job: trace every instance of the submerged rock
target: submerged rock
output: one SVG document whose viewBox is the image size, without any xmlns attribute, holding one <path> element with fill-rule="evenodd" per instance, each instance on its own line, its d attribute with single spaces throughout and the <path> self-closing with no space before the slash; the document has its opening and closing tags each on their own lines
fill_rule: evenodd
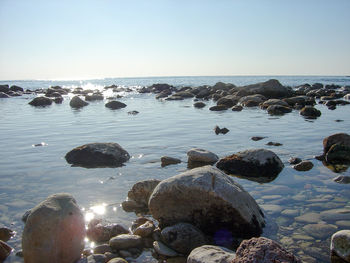
<svg viewBox="0 0 350 263">
<path fill-rule="evenodd" d="M 88 103 L 83 100 L 79 97 L 78 96 L 74 96 L 70 101 L 70 106 L 73 108 L 81 108 L 88 105 Z"/>
<path fill-rule="evenodd" d="M 27 104 L 29 104 L 33 106 L 39 107 L 43 107 L 48 106 L 52 104 L 52 100 L 50 98 L 44 97 L 37 97 L 32 100 L 32 101 Z"/>
<path fill-rule="evenodd" d="M 22 244 L 24 260 L 27 263 L 43 263 L 49 262 L 72 263 L 79 259 L 84 248 L 85 228 L 85 224 L 84 217 L 74 198 L 68 194 L 56 194 L 50 196 L 31 210 L 25 225 L 22 236 Z"/>
<path fill-rule="evenodd" d="M 162 156 L 161 159 L 161 166 L 164 167 L 169 165 L 181 163 L 181 160 L 177 158 L 165 156 Z"/>
<path fill-rule="evenodd" d="M 326 137 L 323 141 L 323 147 L 324 157 L 327 162 L 333 164 L 346 164 L 350 163 L 350 135 L 345 133 L 339 133 Z"/>
<path fill-rule="evenodd" d="M 66 154 L 65 157 L 66 161 L 71 164 L 89 168 L 100 167 L 115 167 L 122 166 L 124 162 L 129 161 L 130 157 L 129 153 L 125 150 L 117 143 L 90 143 L 75 148 Z"/>
<path fill-rule="evenodd" d="M 242 241 L 242 242 L 236 251 L 236 258 L 230 263 L 273 263 L 277 262 L 290 263 L 301 263 L 301 260 L 296 257 L 291 253 L 289 252 L 278 243 L 268 238 L 261 237 L 259 238 L 254 238 L 247 240 Z"/>
<path fill-rule="evenodd" d="M 105 107 L 115 110 L 116 109 L 118 109 L 125 108 L 127 105 L 121 102 L 117 101 L 111 101 L 107 103 L 106 102 Z"/>
<path fill-rule="evenodd" d="M 232 263 L 235 257 L 235 253 L 227 248 L 216 246 L 209 245 L 205 245 L 194 249 L 190 254 L 187 259 L 187 263 L 214 263 L 212 262 L 219 263 Z"/>
<path fill-rule="evenodd" d="M 196 168 L 164 180 L 155 188 L 149 200 L 149 208 L 152 215 L 158 221 L 161 228 L 184 222 L 189 223 L 197 227 L 205 233 L 214 234 L 218 231 L 226 230 L 230 235 L 241 237 L 249 237 L 261 234 L 264 223 L 263 215 L 261 210 L 253 198 L 237 183 L 233 179 L 214 167 L 208 166 Z"/>
<path fill-rule="evenodd" d="M 335 253 L 339 257 L 347 262 L 350 262 L 350 230 L 341 230 L 332 235 L 331 240 L 331 247 L 330 245 L 331 252 Z"/>
<path fill-rule="evenodd" d="M 202 102 L 195 102 L 193 106 L 196 108 L 202 108 L 206 106 L 206 104 Z"/>
<path fill-rule="evenodd" d="M 227 127 L 221 128 L 219 126 L 215 126 L 214 131 L 216 134 L 216 135 L 221 134 L 219 133 L 225 134 L 229 132 L 229 129 L 225 128 Z"/>
<path fill-rule="evenodd" d="M 305 107 L 301 109 L 300 114 L 301 115 L 305 117 L 305 118 L 312 119 L 316 119 L 316 118 L 321 116 L 321 112 L 317 109 L 311 106 L 305 106 Z"/>
</svg>

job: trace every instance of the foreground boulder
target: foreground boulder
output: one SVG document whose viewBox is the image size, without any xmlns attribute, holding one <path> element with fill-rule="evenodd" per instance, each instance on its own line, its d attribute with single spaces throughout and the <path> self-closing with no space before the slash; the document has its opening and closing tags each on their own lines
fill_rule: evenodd
<svg viewBox="0 0 350 263">
<path fill-rule="evenodd" d="M 264 182 L 270 181 L 276 178 L 279 173 L 281 172 L 284 167 L 283 163 L 277 155 L 273 152 L 269 150 L 263 149 L 254 149 L 240 152 L 220 159 L 216 165 L 220 169 L 229 174 L 245 177 L 253 180 L 259 178 Z"/>
<path fill-rule="evenodd" d="M 204 245 L 193 250 L 190 254 L 187 259 L 187 263 L 214 263 L 212 262 L 219 263 L 232 263 L 235 257 L 235 253 L 232 251 L 223 247 L 207 245 Z"/>
<path fill-rule="evenodd" d="M 41 107 L 48 106 L 52 104 L 52 100 L 50 98 L 44 97 L 37 97 L 35 98 L 27 104 L 33 105 L 31 106 Z"/>
<path fill-rule="evenodd" d="M 291 253 L 289 252 L 276 242 L 267 238 L 262 237 L 258 238 L 253 238 L 249 240 L 244 240 L 240 245 L 236 251 L 236 258 L 231 263 L 273 263 L 277 262 L 290 263 L 301 263 L 301 260 L 296 257 Z"/>
<path fill-rule="evenodd" d="M 326 137 L 323 141 L 323 146 L 324 156 L 325 160 L 329 163 L 336 164 L 350 163 L 350 135 L 345 133 L 339 133 Z"/>
<path fill-rule="evenodd" d="M 88 105 L 88 103 L 83 100 L 79 97 L 78 96 L 74 96 L 70 101 L 70 106 L 73 108 L 81 108 Z"/>
<path fill-rule="evenodd" d="M 56 263 L 72 263 L 79 259 L 84 248 L 85 226 L 84 217 L 75 200 L 70 194 L 56 194 L 50 196 L 44 201 L 32 209 L 24 228 L 22 236 L 22 245 L 24 260 L 27 263 L 45 263 L 49 262 Z"/>
<path fill-rule="evenodd" d="M 174 225 L 181 222 L 189 223 L 197 227 L 206 234 L 213 235 L 218 232 L 225 231 L 231 235 L 237 237 L 248 237 L 260 235 L 264 226 L 264 222 L 263 213 L 253 198 L 237 183 L 233 179 L 214 167 L 208 166 L 196 168 L 164 180 L 157 185 L 152 194 L 149 200 L 149 208 L 153 218 L 159 221 L 160 228 Z"/>
<path fill-rule="evenodd" d="M 332 235 L 331 242 L 331 246 L 330 248 L 332 253 L 334 253 L 339 257 L 347 262 L 350 262 L 350 230 L 341 230 Z"/>
<path fill-rule="evenodd" d="M 129 153 L 125 150 L 117 143 L 90 143 L 75 148 L 66 154 L 65 158 L 68 163 L 84 167 L 117 167 L 122 166 L 124 162 L 129 161 L 130 157 Z"/>
</svg>

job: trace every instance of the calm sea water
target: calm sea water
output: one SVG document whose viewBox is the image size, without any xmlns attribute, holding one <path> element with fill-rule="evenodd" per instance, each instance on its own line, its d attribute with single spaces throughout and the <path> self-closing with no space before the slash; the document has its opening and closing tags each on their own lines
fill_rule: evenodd
<svg viewBox="0 0 350 263">
<path fill-rule="evenodd" d="M 303 258 L 304 262 L 329 262 L 329 238 L 335 231 L 348 228 L 349 214 L 337 217 L 327 216 L 339 208 L 350 211 L 350 196 L 349 185 L 336 184 L 332 179 L 338 175 L 313 158 L 322 152 L 322 141 L 324 137 L 339 132 L 350 132 L 350 106 L 343 106 L 331 111 L 321 104 L 316 106 L 323 114 L 315 121 L 305 121 L 297 111 L 278 117 L 271 117 L 264 111 L 257 108 L 247 108 L 240 112 L 212 112 L 207 109 L 214 102 L 208 102 L 208 106 L 201 110 L 193 108 L 193 100 L 175 101 L 157 101 L 153 94 L 141 94 L 124 92 L 121 101 L 127 104 L 126 108 L 113 111 L 104 107 L 105 101 L 93 102 L 81 110 L 70 109 L 68 95 L 60 106 L 56 104 L 43 108 L 34 108 L 27 103 L 35 96 L 30 95 L 0 100 L 0 223 L 18 232 L 9 243 L 18 251 L 21 246 L 20 242 L 23 225 L 21 217 L 27 209 L 31 208 L 53 193 L 66 192 L 73 194 L 89 218 L 101 215 L 114 222 L 119 222 L 129 226 L 136 215 L 122 211 L 119 204 L 127 197 L 127 192 L 135 182 L 150 178 L 164 179 L 187 170 L 186 153 L 190 148 L 199 147 L 212 151 L 221 157 L 249 148 L 266 148 L 276 152 L 285 164 L 285 168 L 272 183 L 262 184 L 242 179 L 236 179 L 262 206 L 267 216 L 267 225 L 263 235 L 281 242 L 286 247 Z M 18 85 L 26 89 L 48 88 L 53 85 L 60 85 L 64 87 L 82 87 L 88 89 L 102 89 L 107 85 L 115 84 L 127 87 L 144 86 L 156 83 L 167 83 L 180 86 L 212 85 L 219 81 L 243 85 L 268 80 L 271 76 L 231 77 L 178 77 L 156 78 L 131 78 L 73 81 L 0 81 L 0 84 Z M 64 159 L 65 154 L 76 146 L 93 142 L 117 142 L 133 156 L 124 167 L 89 169 L 69 166 Z M 278 76 L 278 80 L 285 85 L 294 86 L 307 83 L 350 85 L 350 77 Z M 293 155 L 314 162 L 314 168 L 307 172 L 297 172 L 289 166 L 288 159 Z M 160 158 L 164 155 L 180 158 L 182 163 L 161 168 Z M 213 130 L 216 125 L 229 128 L 230 132 L 225 135 L 216 135 Z M 266 136 L 269 138 L 256 142 L 250 140 L 251 136 Z M 21 258 L 12 255 L 6 262 L 24 262 Z M 269 141 L 283 143 L 281 147 L 265 146 Z M 316 225 L 318 235 L 313 234 L 308 225 Z M 306 214 L 311 215 L 309 220 L 295 218 Z M 127 111 L 138 110 L 139 115 L 128 115 Z M 144 255 L 138 262 L 152 260 Z M 44 146 L 36 147 L 32 146 L 43 142 Z M 350 171 L 343 171 L 343 175 L 350 175 Z"/>
</svg>

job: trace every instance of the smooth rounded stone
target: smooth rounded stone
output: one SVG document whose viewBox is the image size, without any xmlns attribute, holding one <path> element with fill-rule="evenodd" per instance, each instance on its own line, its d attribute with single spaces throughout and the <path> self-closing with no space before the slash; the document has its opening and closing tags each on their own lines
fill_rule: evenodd
<svg viewBox="0 0 350 263">
<path fill-rule="evenodd" d="M 294 240 L 299 240 L 310 241 L 314 241 L 316 240 L 312 237 L 307 235 L 299 234 L 293 234 L 292 237 Z"/>
<path fill-rule="evenodd" d="M 138 227 L 149 221 L 153 222 L 151 220 L 145 217 L 139 217 L 135 219 L 132 223 L 131 227 L 131 231 L 133 231 Z"/>
<path fill-rule="evenodd" d="M 0 227 L 0 240 L 4 241 L 5 242 L 6 242 L 16 233 L 10 229 L 6 227 Z"/>
<path fill-rule="evenodd" d="M 299 222 L 308 223 L 317 223 L 321 220 L 320 215 L 319 213 L 309 212 L 311 213 L 307 213 L 299 216 L 295 218 L 295 221 Z"/>
<path fill-rule="evenodd" d="M 128 198 L 135 201 L 137 203 L 147 208 L 148 206 L 149 199 L 152 193 L 155 188 L 160 182 L 160 180 L 155 179 L 151 179 L 149 180 L 140 181 L 136 183 L 132 186 L 132 187 L 128 192 Z"/>
<path fill-rule="evenodd" d="M 88 105 L 90 103 L 88 103 L 83 100 L 78 96 L 74 96 L 70 101 L 70 106 L 73 108 L 81 108 Z"/>
<path fill-rule="evenodd" d="M 91 254 L 93 255 L 90 255 L 85 259 L 88 260 L 84 262 L 88 263 L 104 263 L 106 262 L 106 258 L 105 255 L 101 254 Z M 80 261 L 76 262 L 79 263 L 80 263 Z"/>
<path fill-rule="evenodd" d="M 293 166 L 294 169 L 298 171 L 308 171 L 312 169 L 313 167 L 313 163 L 310 161 L 309 161 L 306 160 L 302 161 Z"/>
<path fill-rule="evenodd" d="M 249 240 L 244 240 L 240 245 L 236 251 L 236 256 L 231 263 L 273 263 L 277 262 L 290 263 L 301 263 L 301 260 L 294 255 L 290 252 L 289 252 L 278 243 L 268 238 L 261 237 L 259 238 L 252 238 Z"/>
<path fill-rule="evenodd" d="M 50 196 L 31 210 L 25 225 L 22 236 L 22 246 L 25 263 L 44 263 L 49 262 L 72 263 L 79 259 L 84 248 L 85 228 L 85 224 L 84 217 L 74 198 L 68 194 L 55 194 Z"/>
<path fill-rule="evenodd" d="M 107 263 L 129 263 L 124 259 L 119 257 L 115 257 L 117 258 L 114 258 L 108 261 Z"/>
<path fill-rule="evenodd" d="M 112 249 L 119 250 L 123 250 L 133 248 L 141 247 L 143 243 L 141 237 L 137 235 L 126 234 L 122 234 L 120 235 L 119 235 L 110 239 L 109 244 Z"/>
<path fill-rule="evenodd" d="M 220 169 L 229 174 L 238 175 L 249 178 L 252 177 L 263 177 L 275 179 L 282 170 L 284 166 L 282 162 L 278 156 L 274 152 L 264 149 L 254 149 L 240 152 L 220 159 L 216 166 Z"/>
<path fill-rule="evenodd" d="M 116 109 L 118 109 L 125 108 L 127 105 L 121 102 L 117 101 L 111 101 L 107 103 L 106 102 L 105 107 L 115 110 Z"/>
<path fill-rule="evenodd" d="M 223 111 L 228 109 L 229 108 L 225 105 L 215 105 L 217 106 L 213 106 L 208 109 L 211 111 Z"/>
<path fill-rule="evenodd" d="M 10 91 L 9 85 L 5 84 L 1 84 L 0 87 L 0 92 L 6 93 Z"/>
<path fill-rule="evenodd" d="M 299 215 L 299 211 L 296 209 L 286 209 L 282 211 L 281 214 L 284 215 L 288 216 L 295 217 L 298 215 Z"/>
<path fill-rule="evenodd" d="M 93 94 L 91 95 L 86 95 L 85 98 L 86 101 L 97 101 L 105 99 L 103 98 L 105 97 L 101 94 Z"/>
<path fill-rule="evenodd" d="M 307 118 L 312 119 L 316 119 L 316 118 L 321 116 L 321 112 L 317 109 L 311 106 L 306 106 L 300 110 L 300 115 L 301 115 Z"/>
<path fill-rule="evenodd" d="M 334 178 L 333 177 L 333 181 L 341 184 L 349 184 L 350 182 L 350 176 L 340 175 L 338 176 Z"/>
<path fill-rule="evenodd" d="M 337 226 L 333 225 L 325 224 L 317 223 L 319 224 L 311 224 L 305 225 L 302 229 L 308 234 L 313 237 L 317 239 L 322 239 L 326 238 L 330 236 L 337 230 Z"/>
<path fill-rule="evenodd" d="M 199 247 L 203 245 L 207 242 L 205 235 L 199 229 L 192 225 L 188 223 L 180 223 L 164 228 L 161 232 L 161 236 L 164 243 L 176 251 L 182 254 L 189 254 L 194 248 Z"/>
<path fill-rule="evenodd" d="M 3 92 L 0 92 L 0 98 L 9 98 L 12 97 L 7 94 Z"/>
<path fill-rule="evenodd" d="M 289 108 L 289 104 L 286 102 L 282 100 L 278 99 L 269 99 L 265 101 L 261 104 L 261 108 L 263 109 L 267 109 L 270 106 L 275 105 L 284 106 Z"/>
<path fill-rule="evenodd" d="M 121 257 L 126 258 L 131 258 L 132 257 L 132 253 L 130 251 L 126 250 L 121 250 L 118 252 Z"/>
<path fill-rule="evenodd" d="M 170 165 L 175 164 L 181 163 L 181 160 L 177 158 L 166 156 L 162 156 L 161 159 L 161 165 L 162 167 Z"/>
<path fill-rule="evenodd" d="M 270 204 L 264 204 L 259 206 L 261 207 L 261 208 L 269 214 L 276 214 L 281 213 L 282 209 L 283 209 L 280 205 Z"/>
<path fill-rule="evenodd" d="M 266 99 L 263 95 L 259 94 L 253 94 L 255 95 L 250 95 L 241 97 L 238 102 L 240 105 L 249 107 L 250 106 L 257 106 L 261 103 L 262 103 L 267 100 Z M 252 105 L 247 105 L 247 104 L 251 104 Z"/>
<path fill-rule="evenodd" d="M 24 89 L 23 88 L 16 85 L 13 85 L 10 87 L 10 91 L 17 92 L 24 92 Z"/>
<path fill-rule="evenodd" d="M 92 168 L 97 167 L 118 167 L 122 166 L 124 162 L 129 161 L 130 157 L 129 153 L 118 144 L 116 143 L 90 143 L 75 148 L 73 149 L 65 155 L 65 158 L 68 163 L 79 166 Z"/>
<path fill-rule="evenodd" d="M 301 160 L 303 159 L 296 157 L 292 157 L 287 161 L 291 164 L 297 164 L 303 161 Z"/>
<path fill-rule="evenodd" d="M 210 234 L 214 234 L 219 230 L 224 228 L 231 232 L 233 236 L 242 237 L 248 237 L 261 234 L 263 228 L 265 224 L 262 211 L 252 197 L 237 183 L 230 177 L 225 174 L 221 171 L 211 166 L 203 166 L 205 167 L 196 168 L 164 180 L 155 188 L 149 200 L 149 208 L 152 215 L 158 221 L 161 228 L 174 225 L 183 222 L 191 223 L 205 233 Z"/>
<path fill-rule="evenodd" d="M 194 249 L 190 254 L 187 259 L 187 263 L 214 263 L 212 262 L 219 263 L 230 263 L 234 261 L 231 261 L 235 258 L 235 254 L 234 251 L 232 251 L 226 248 L 217 246 L 207 245 L 205 245 Z"/>
<path fill-rule="evenodd" d="M 238 101 L 239 100 L 231 95 L 228 96 L 226 96 L 221 98 L 217 100 L 217 105 L 224 105 L 228 108 L 230 108 L 237 104 Z"/>
<path fill-rule="evenodd" d="M 137 227 L 133 232 L 133 234 L 138 235 L 144 238 L 145 237 L 151 236 L 155 228 L 154 223 L 152 221 L 148 221 L 143 224 Z"/>
<path fill-rule="evenodd" d="M 332 209 L 323 211 L 320 213 L 321 219 L 327 222 L 332 222 L 342 220 L 349 220 L 350 222 L 350 208 L 338 208 L 336 209 Z"/>
<path fill-rule="evenodd" d="M 239 105 L 235 105 L 237 106 L 234 106 L 230 109 L 233 111 L 242 111 L 243 109 L 243 107 Z"/>
<path fill-rule="evenodd" d="M 350 147 L 348 146 L 343 145 L 339 144 L 333 144 L 328 151 L 325 157 L 327 163 L 336 164 L 350 164 Z"/>
<path fill-rule="evenodd" d="M 192 148 L 187 152 L 188 160 L 189 163 L 193 162 L 209 164 L 213 164 L 219 160 L 219 157 L 215 154 L 209 151 L 203 149 L 197 148 Z"/>
<path fill-rule="evenodd" d="M 349 228 L 350 228 L 350 221 L 344 220 L 338 220 L 340 221 L 336 221 L 335 224 L 340 227 Z"/>
<path fill-rule="evenodd" d="M 36 107 L 43 107 L 48 106 L 52 104 L 52 100 L 50 98 L 44 97 L 40 96 L 42 97 L 37 97 L 33 99 L 33 100 L 28 103 L 29 104 Z"/>
<path fill-rule="evenodd" d="M 347 262 L 350 262 L 350 230 L 342 230 L 333 234 L 331 238 L 331 247 L 330 245 L 331 252 L 333 252 L 341 258 Z"/>
<path fill-rule="evenodd" d="M 290 107 L 281 105 L 271 105 L 269 106 L 268 106 L 267 110 L 268 114 L 273 115 L 283 115 L 283 114 L 292 112 L 292 109 Z"/>
<path fill-rule="evenodd" d="M 323 139 L 323 148 L 324 154 L 326 154 L 334 144 L 338 144 L 350 147 L 350 135 L 345 133 L 337 133 L 332 135 L 331 135 Z"/>
<path fill-rule="evenodd" d="M 203 108 L 207 105 L 205 103 L 201 102 L 195 102 L 193 106 L 196 108 Z"/>
<path fill-rule="evenodd" d="M 122 234 L 126 234 L 130 232 L 123 226 L 119 224 L 115 223 L 111 223 L 104 220 L 98 219 L 94 219 L 88 223 L 87 236 L 91 241 L 98 242 L 104 242 L 108 241 L 113 237 Z"/>
<path fill-rule="evenodd" d="M 96 254 L 103 254 L 107 252 L 112 252 L 112 251 L 111 247 L 107 244 L 100 244 L 102 245 L 98 245 L 93 249 L 93 253 Z"/>
<path fill-rule="evenodd" d="M 153 243 L 153 247 L 156 252 L 160 255 L 168 257 L 175 257 L 180 255 L 175 251 L 172 249 L 168 247 L 160 241 L 154 241 Z"/>
<path fill-rule="evenodd" d="M 12 249 L 8 244 L 1 240 L 0 241 L 0 262 L 3 262 L 10 254 L 12 250 Z"/>
</svg>

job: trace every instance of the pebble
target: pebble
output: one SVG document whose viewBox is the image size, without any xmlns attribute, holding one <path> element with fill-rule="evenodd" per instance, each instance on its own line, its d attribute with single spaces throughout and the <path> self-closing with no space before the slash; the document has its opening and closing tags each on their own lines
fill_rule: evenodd
<svg viewBox="0 0 350 263">
<path fill-rule="evenodd" d="M 299 216 L 294 219 L 298 222 L 309 223 L 316 223 L 320 221 L 321 219 L 319 213 L 309 212 L 311 213 L 307 213 Z"/>
<path fill-rule="evenodd" d="M 154 241 L 153 243 L 153 247 L 158 254 L 169 257 L 174 257 L 178 256 L 178 253 L 165 245 L 162 242 L 158 241 Z"/>
</svg>

